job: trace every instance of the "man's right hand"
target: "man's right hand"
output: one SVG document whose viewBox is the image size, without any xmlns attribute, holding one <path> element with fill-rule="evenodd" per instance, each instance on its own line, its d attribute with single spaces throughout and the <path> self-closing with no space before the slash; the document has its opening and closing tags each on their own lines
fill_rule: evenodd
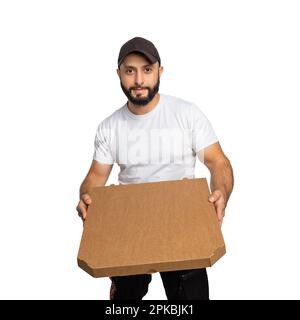
<svg viewBox="0 0 300 320">
<path fill-rule="evenodd" d="M 90 195 L 86 193 L 81 195 L 81 198 L 76 208 L 77 211 L 79 216 L 84 221 L 85 221 L 87 214 L 87 209 L 89 205 L 90 205 L 92 201 Z"/>
</svg>

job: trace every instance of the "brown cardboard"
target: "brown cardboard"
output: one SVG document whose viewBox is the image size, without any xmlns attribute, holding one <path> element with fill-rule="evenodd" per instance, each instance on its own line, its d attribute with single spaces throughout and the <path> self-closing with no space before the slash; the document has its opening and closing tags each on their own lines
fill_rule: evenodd
<svg viewBox="0 0 300 320">
<path fill-rule="evenodd" d="M 217 219 L 214 205 L 208 201 L 209 190 L 206 178 L 135 184 L 99 187 L 91 190 L 92 203 L 89 207 L 78 254 L 78 266 L 94 277 L 140 274 L 185 269 L 192 269 L 212 266 L 215 262 L 225 254 L 225 245 Z"/>
</svg>

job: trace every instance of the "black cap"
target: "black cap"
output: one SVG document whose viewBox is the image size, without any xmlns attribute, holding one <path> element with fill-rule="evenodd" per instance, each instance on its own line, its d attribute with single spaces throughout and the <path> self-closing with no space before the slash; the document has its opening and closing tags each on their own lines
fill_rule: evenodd
<svg viewBox="0 0 300 320">
<path fill-rule="evenodd" d="M 118 60 L 118 66 L 119 68 L 121 64 L 125 57 L 129 54 L 134 52 L 138 52 L 144 55 L 151 63 L 152 64 L 156 62 L 157 61 L 161 63 L 159 54 L 156 48 L 153 43 L 148 40 L 141 37 L 136 37 L 124 43 L 120 50 Z"/>
</svg>

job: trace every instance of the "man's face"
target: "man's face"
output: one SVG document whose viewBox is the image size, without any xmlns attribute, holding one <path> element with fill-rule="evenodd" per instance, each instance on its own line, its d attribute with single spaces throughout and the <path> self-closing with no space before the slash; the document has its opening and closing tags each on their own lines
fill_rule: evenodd
<svg viewBox="0 0 300 320">
<path fill-rule="evenodd" d="M 128 55 L 123 61 L 120 67 L 117 71 L 120 79 L 122 89 L 129 101 L 138 106 L 144 106 L 148 104 L 155 96 L 159 89 L 159 81 L 163 68 L 159 67 L 159 63 L 150 64 L 146 57 L 141 54 L 137 54 L 133 53 Z"/>
</svg>

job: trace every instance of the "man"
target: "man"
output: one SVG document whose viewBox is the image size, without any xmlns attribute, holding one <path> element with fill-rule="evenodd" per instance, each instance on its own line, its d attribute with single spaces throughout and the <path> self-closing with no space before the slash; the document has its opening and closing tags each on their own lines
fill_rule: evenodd
<svg viewBox="0 0 300 320">
<path fill-rule="evenodd" d="M 193 104 L 178 98 L 159 93 L 159 84 L 163 69 L 158 51 L 151 41 L 136 36 L 121 47 L 119 54 L 117 71 L 122 89 L 129 100 L 126 104 L 100 123 L 96 132 L 94 157 L 89 171 L 80 188 L 80 199 L 77 209 L 79 215 L 84 221 L 87 213 L 87 208 L 91 201 L 89 190 L 96 186 L 104 186 L 115 162 L 120 166 L 119 181 L 122 184 L 149 182 L 187 178 L 193 179 L 196 156 L 207 166 L 211 174 L 211 194 L 208 201 L 214 203 L 218 219 L 221 226 L 225 212 L 225 208 L 233 187 L 233 172 L 229 161 L 223 152 L 212 127 L 205 115 Z M 160 272 L 166 294 L 168 299 L 209 299 L 208 281 L 206 269 Z M 111 300 L 142 299 L 148 291 L 148 285 L 152 279 L 150 274 L 112 277 L 110 296 Z"/>
</svg>

